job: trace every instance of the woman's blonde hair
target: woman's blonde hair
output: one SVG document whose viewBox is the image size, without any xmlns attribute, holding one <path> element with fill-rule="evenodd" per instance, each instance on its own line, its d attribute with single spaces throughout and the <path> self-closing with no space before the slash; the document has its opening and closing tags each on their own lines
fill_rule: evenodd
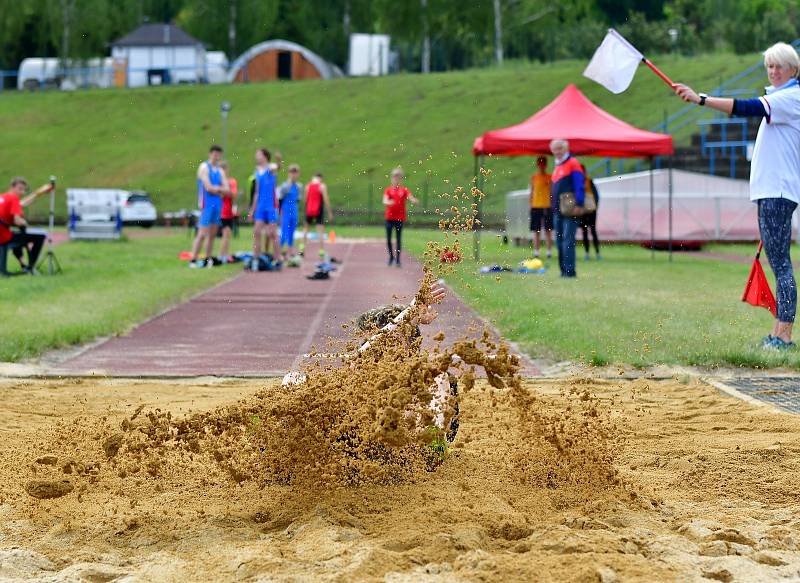
<svg viewBox="0 0 800 583">
<path fill-rule="evenodd" d="M 790 45 L 786 43 L 780 42 L 773 45 L 763 52 L 765 66 L 772 64 L 787 69 L 794 69 L 796 77 L 800 70 L 800 57 L 798 57 L 797 51 Z"/>
<path fill-rule="evenodd" d="M 399 167 L 394 168 L 391 173 L 391 176 L 397 176 L 404 177 L 404 172 L 402 168 L 403 167 L 397 166 Z"/>
</svg>

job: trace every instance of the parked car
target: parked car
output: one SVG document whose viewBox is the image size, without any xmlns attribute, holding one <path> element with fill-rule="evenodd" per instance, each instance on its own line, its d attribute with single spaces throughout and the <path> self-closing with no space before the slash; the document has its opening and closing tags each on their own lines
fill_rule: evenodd
<svg viewBox="0 0 800 583">
<path fill-rule="evenodd" d="M 122 202 L 121 211 L 121 216 L 123 224 L 128 225 L 138 225 L 148 229 L 153 226 L 157 219 L 157 211 L 148 193 L 141 191 L 133 191 L 128 193 Z"/>
</svg>

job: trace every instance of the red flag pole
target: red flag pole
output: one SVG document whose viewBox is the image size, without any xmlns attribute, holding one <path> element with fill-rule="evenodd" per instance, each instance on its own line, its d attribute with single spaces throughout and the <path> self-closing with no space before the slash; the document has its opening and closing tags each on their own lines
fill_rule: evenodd
<svg viewBox="0 0 800 583">
<path fill-rule="evenodd" d="M 667 84 L 674 89 L 675 83 L 657 67 L 653 64 L 650 60 L 643 56 L 641 61 L 646 65 Z"/>
</svg>

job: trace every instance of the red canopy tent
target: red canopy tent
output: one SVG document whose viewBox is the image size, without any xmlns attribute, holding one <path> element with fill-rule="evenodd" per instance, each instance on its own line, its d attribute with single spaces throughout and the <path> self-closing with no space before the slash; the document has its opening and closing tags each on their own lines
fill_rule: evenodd
<svg viewBox="0 0 800 583">
<path fill-rule="evenodd" d="M 652 164 L 653 156 L 670 155 L 674 152 L 671 136 L 639 129 L 609 114 L 588 100 L 574 84 L 570 84 L 550 103 L 531 117 L 519 124 L 505 128 L 488 131 L 474 140 L 473 151 L 475 158 L 475 175 L 482 185 L 481 175 L 478 171 L 479 161 L 482 167 L 484 156 L 550 155 L 549 143 L 556 138 L 568 140 L 571 153 L 578 155 L 588 155 L 606 157 L 631 157 L 650 158 Z M 476 230 L 475 254 L 478 258 L 479 235 Z M 651 224 L 652 220 L 652 184 L 651 180 Z M 670 214 L 672 206 L 670 199 Z"/>
</svg>

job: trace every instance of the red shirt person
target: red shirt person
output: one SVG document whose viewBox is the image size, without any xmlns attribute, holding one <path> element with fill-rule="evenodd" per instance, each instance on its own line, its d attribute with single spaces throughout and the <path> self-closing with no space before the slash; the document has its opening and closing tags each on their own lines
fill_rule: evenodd
<svg viewBox="0 0 800 583">
<path fill-rule="evenodd" d="M 415 205 L 418 201 L 402 183 L 404 176 L 402 169 L 398 167 L 391 172 L 391 185 L 384 190 L 383 201 L 385 208 L 385 213 L 387 244 L 389 256 L 388 265 L 395 263 L 397 267 L 401 267 L 401 254 L 402 226 L 407 219 L 406 206 L 406 200 Z M 392 245 L 392 231 L 396 233 L 396 251 Z"/>
<path fill-rule="evenodd" d="M 24 178 L 19 177 L 12 179 L 10 190 L 0 195 L 0 245 L 11 244 L 15 249 L 15 254 L 19 260 L 24 270 L 32 273 L 46 238 L 45 234 L 35 233 L 25 233 L 28 223 L 24 218 L 23 208 L 33 203 L 39 195 L 48 192 L 54 188 L 52 184 L 46 184 L 29 195 L 25 196 L 28 188 L 27 182 Z M 0 257 L 0 276 L 7 275 L 6 264 L 7 253 L 1 252 Z M 22 261 L 22 249 L 28 250 L 28 265 Z M 12 226 L 20 228 L 18 233 L 11 230 Z"/>
</svg>

